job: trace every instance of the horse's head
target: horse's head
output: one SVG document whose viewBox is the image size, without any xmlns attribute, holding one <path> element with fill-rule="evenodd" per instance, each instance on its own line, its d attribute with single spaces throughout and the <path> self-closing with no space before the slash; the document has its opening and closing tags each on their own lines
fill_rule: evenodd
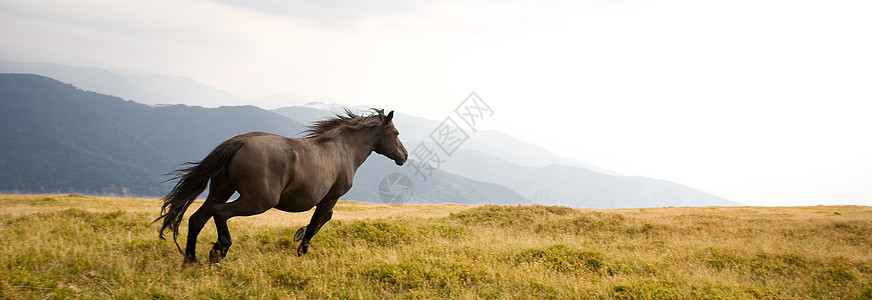
<svg viewBox="0 0 872 300">
<path fill-rule="evenodd" d="M 380 133 L 377 138 L 378 140 L 376 143 L 374 151 L 387 157 L 394 160 L 397 165 L 403 165 L 406 161 L 408 157 L 408 152 L 402 143 L 399 138 L 399 131 L 394 126 L 392 120 L 394 113 L 392 110 L 384 119 L 384 121 L 380 129 Z"/>
</svg>

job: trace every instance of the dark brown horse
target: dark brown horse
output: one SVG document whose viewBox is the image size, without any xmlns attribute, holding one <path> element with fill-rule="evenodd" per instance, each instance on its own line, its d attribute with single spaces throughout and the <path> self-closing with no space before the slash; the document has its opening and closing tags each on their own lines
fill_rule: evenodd
<svg viewBox="0 0 872 300">
<path fill-rule="evenodd" d="M 309 129 L 306 138 L 290 138 L 263 132 L 252 132 L 236 136 L 220 144 L 200 162 L 176 171 L 179 181 L 163 200 L 162 214 L 157 220 L 164 219 L 159 233 L 161 239 L 167 229 L 172 231 L 177 248 L 182 251 L 177 241 L 180 223 L 187 208 L 209 183 L 209 194 L 203 205 L 190 218 L 184 262 L 196 262 L 196 239 L 205 223 L 213 216 L 219 237 L 210 253 L 210 262 L 216 263 L 225 257 L 231 244 L 231 237 L 226 223 L 229 218 L 259 214 L 273 208 L 289 212 L 304 212 L 316 207 L 310 223 L 297 231 L 294 241 L 301 241 L 297 251 L 298 256 L 306 253 L 311 239 L 325 223 L 331 219 L 333 208 L 338 199 L 350 189 L 356 170 L 373 151 L 391 158 L 400 166 L 407 160 L 408 153 L 398 137 L 399 133 L 392 123 L 393 111 L 386 115 L 379 109 L 368 115 L 357 115 L 346 109 L 344 114 L 338 114 L 332 118 L 316 121 Z M 227 202 L 234 192 L 239 192 L 239 199 Z"/>
</svg>

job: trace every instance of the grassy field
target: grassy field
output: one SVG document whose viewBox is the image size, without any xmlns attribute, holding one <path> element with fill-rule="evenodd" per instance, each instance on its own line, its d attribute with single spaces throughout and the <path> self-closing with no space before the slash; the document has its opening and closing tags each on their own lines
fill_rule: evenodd
<svg viewBox="0 0 872 300">
<path fill-rule="evenodd" d="M 312 213 L 293 214 L 271 211 L 262 215 L 232 219 L 229 223 L 234 242 L 226 259 L 217 265 L 182 266 L 182 257 L 171 242 L 157 239 L 158 224 L 150 223 L 159 214 L 159 199 L 98 198 L 73 195 L 0 195 L 0 298 L 353 298 L 519 298 L 523 299 L 576 298 L 662 299 L 685 298 L 733 299 L 796 299 L 801 298 L 872 299 L 872 207 L 830 206 L 785 208 L 749 207 L 674 208 L 601 210 L 538 206 L 380 205 L 340 201 L 332 221 L 313 239 L 309 254 L 297 258 L 292 235 Z M 216 235 L 211 221 L 199 239 L 199 256 L 204 259 Z"/>
</svg>

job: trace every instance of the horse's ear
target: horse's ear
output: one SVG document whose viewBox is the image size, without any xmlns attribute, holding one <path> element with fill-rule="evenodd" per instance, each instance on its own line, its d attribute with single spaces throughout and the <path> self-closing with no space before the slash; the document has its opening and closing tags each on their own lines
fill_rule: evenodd
<svg viewBox="0 0 872 300">
<path fill-rule="evenodd" d="M 387 125 L 392 119 L 394 115 L 394 111 L 390 111 L 384 120 L 383 125 Z"/>
</svg>

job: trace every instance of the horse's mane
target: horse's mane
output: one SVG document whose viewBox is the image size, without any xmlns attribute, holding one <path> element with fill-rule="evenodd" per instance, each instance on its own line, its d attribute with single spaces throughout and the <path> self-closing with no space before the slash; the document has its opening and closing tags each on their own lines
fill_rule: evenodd
<svg viewBox="0 0 872 300">
<path fill-rule="evenodd" d="M 343 112 L 337 113 L 332 117 L 316 121 L 309 125 L 306 131 L 306 137 L 314 138 L 320 141 L 328 140 L 333 138 L 341 132 L 347 129 L 358 130 L 369 127 L 379 126 L 383 124 L 386 117 L 382 109 L 371 108 L 368 114 L 359 114 L 355 113 L 345 106 Z"/>
</svg>

